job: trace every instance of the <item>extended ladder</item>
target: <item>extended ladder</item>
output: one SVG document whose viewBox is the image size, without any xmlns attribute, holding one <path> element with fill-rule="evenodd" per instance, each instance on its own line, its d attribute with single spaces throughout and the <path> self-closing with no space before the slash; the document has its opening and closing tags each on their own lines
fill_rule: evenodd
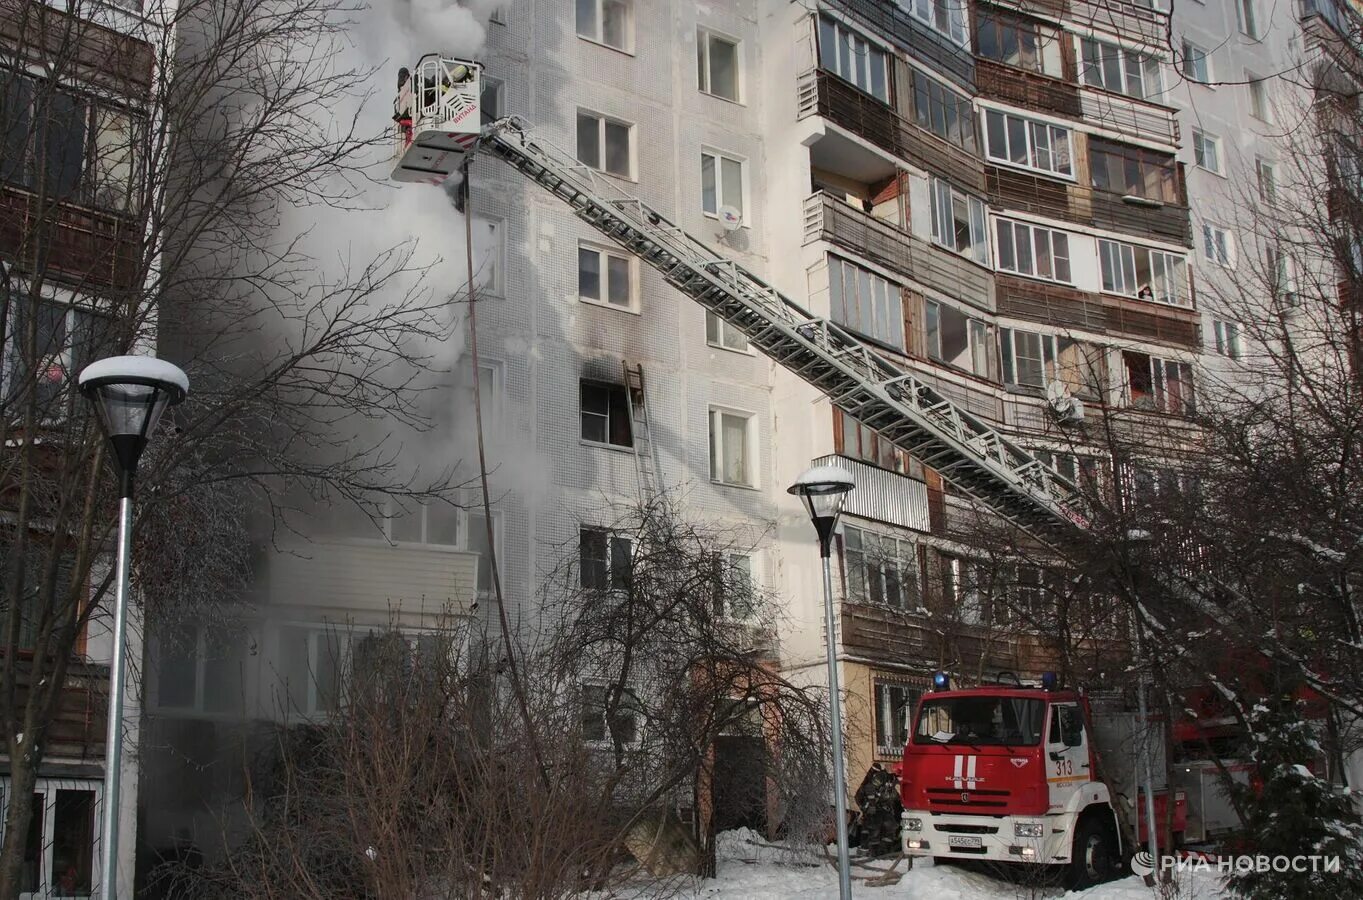
<svg viewBox="0 0 1363 900">
<path fill-rule="evenodd" d="M 626 359 L 622 363 L 627 395 L 627 407 L 635 458 L 636 472 L 641 504 L 648 509 L 663 496 L 662 472 L 659 460 L 657 444 L 653 435 L 642 364 L 631 366 Z"/>
<path fill-rule="evenodd" d="M 566 202 L 577 216 L 660 272 L 669 283 L 743 333 L 762 352 L 828 396 L 833 404 L 891 441 L 998 514 L 1042 539 L 1062 539 L 1087 526 L 1078 489 L 1003 435 L 832 322 L 814 316 L 745 268 L 715 251 L 562 150 L 537 139 L 520 117 L 506 117 L 485 127 L 479 145 Z"/>
</svg>

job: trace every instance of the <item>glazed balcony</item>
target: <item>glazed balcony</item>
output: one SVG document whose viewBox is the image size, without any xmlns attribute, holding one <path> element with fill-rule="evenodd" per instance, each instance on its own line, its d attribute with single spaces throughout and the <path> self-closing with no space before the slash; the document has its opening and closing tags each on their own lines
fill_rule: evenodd
<svg viewBox="0 0 1363 900">
<path fill-rule="evenodd" d="M 1165 41 L 1168 32 L 1170 13 L 1137 0 L 988 0 L 992 5 L 1015 10 L 1031 15 L 1069 20 L 1095 30 L 1115 35 L 1127 41 L 1157 47 Z"/>
<path fill-rule="evenodd" d="M 907 232 L 893 224 L 856 208 L 820 191 L 807 198 L 804 205 L 804 244 L 822 240 L 846 249 L 951 297 L 960 299 L 982 309 L 994 309 L 993 276 L 986 269 Z"/>
<path fill-rule="evenodd" d="M 1177 147 L 1182 139 L 1174 108 L 1090 86 L 1079 86 L 1078 90 L 1080 117 L 1126 136 Z"/>
<path fill-rule="evenodd" d="M 894 0 L 831 0 L 830 5 L 857 21 L 877 35 L 892 42 L 939 73 L 947 76 L 966 86 L 973 86 L 975 79 L 975 59 L 925 23 L 911 15 L 905 7 Z"/>
</svg>

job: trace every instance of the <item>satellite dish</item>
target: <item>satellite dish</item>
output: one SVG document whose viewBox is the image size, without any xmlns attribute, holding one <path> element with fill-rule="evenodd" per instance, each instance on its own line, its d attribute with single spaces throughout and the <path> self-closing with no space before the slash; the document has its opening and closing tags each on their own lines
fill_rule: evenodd
<svg viewBox="0 0 1363 900">
<path fill-rule="evenodd" d="M 733 231 L 739 228 L 742 224 L 742 217 L 740 211 L 736 208 L 726 204 L 718 209 L 718 217 L 722 227 L 727 231 Z"/>
<path fill-rule="evenodd" d="M 1058 381 L 1053 381 L 1046 387 L 1046 398 L 1048 405 L 1060 423 L 1076 423 L 1082 421 L 1084 416 L 1084 406 L 1082 402 L 1073 396 L 1066 385 Z"/>
</svg>

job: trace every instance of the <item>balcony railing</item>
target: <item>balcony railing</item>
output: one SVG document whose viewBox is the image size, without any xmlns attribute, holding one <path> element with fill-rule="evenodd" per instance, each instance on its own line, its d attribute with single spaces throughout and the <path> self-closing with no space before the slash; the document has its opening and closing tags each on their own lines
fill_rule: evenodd
<svg viewBox="0 0 1363 900">
<path fill-rule="evenodd" d="M 1175 110 L 1167 106 L 1133 98 L 1091 86 L 1084 86 L 1079 91 L 1081 116 L 1127 136 L 1178 146 L 1181 136 Z"/>
<path fill-rule="evenodd" d="M 990 633 L 988 629 L 963 624 L 945 616 L 937 618 L 907 611 L 850 602 L 841 604 L 842 645 L 848 651 L 888 662 L 923 666 L 929 669 L 945 667 L 972 670 L 980 668 L 1002 668 L 1020 672 L 1037 672 L 1049 669 L 1056 661 L 1055 652 L 1041 635 Z"/>
<path fill-rule="evenodd" d="M 105 754 L 105 730 L 108 705 L 109 671 L 107 666 L 72 660 L 68 664 L 55 715 L 44 736 L 44 757 L 49 760 L 102 760 Z M 27 702 L 31 681 L 31 661 L 22 657 L 15 661 L 16 703 L 20 708 Z"/>
<path fill-rule="evenodd" d="M 141 235 L 140 225 L 136 219 L 66 203 L 52 204 L 40 209 L 36 194 L 11 185 L 0 185 L 0 254 L 20 258 L 31 257 L 36 235 L 42 235 L 44 254 L 49 271 L 88 286 L 97 286 L 132 287 L 138 271 Z"/>
<path fill-rule="evenodd" d="M 979 158 L 929 133 L 897 114 L 893 109 L 825 70 L 815 68 L 801 76 L 798 84 L 799 98 L 798 118 L 818 115 L 919 168 L 942 175 L 963 188 L 983 191 L 984 185 Z"/>
<path fill-rule="evenodd" d="M 1024 108 L 1079 118 L 1084 114 L 1079 88 L 1070 82 L 982 59 L 977 62 L 977 80 L 981 94 Z"/>
<path fill-rule="evenodd" d="M 846 470 L 856 486 L 848 495 L 842 511 L 846 514 L 862 517 L 900 527 L 926 532 L 930 530 L 927 490 L 924 482 L 841 455 L 829 455 L 815 460 L 814 465 L 832 465 Z"/>
<path fill-rule="evenodd" d="M 1000 211 L 1011 210 L 1043 216 L 1060 217 L 1082 224 L 1137 235 L 1142 235 L 1191 246 L 1191 225 L 1188 206 L 1167 203 L 1156 206 L 1125 200 L 1120 194 L 990 165 L 985 170 L 989 203 Z"/>
<path fill-rule="evenodd" d="M 1153 3 L 1143 3 L 1138 0 L 1066 0 L 1064 17 L 1101 31 L 1105 31 L 1152 46 L 1159 46 L 1167 42 L 1170 14 L 1165 10 L 1154 8 Z"/>
<path fill-rule="evenodd" d="M 994 306 L 993 278 L 987 271 L 892 224 L 855 208 L 822 192 L 807 197 L 804 206 L 804 243 L 823 240 L 845 248 L 933 289 L 981 308 L 992 310 Z"/>
<path fill-rule="evenodd" d="M 1062 328 L 1075 328 L 1097 333 L 1112 333 L 1195 348 L 1201 345 L 1197 311 L 1147 301 L 1095 294 L 1066 286 L 1000 273 L 996 277 L 997 308 L 1000 315 L 1021 318 Z"/>
</svg>

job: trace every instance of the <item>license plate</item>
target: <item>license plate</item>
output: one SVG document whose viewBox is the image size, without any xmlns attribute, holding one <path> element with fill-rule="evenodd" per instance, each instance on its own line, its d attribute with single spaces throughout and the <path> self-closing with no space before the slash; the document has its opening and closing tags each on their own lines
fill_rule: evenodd
<svg viewBox="0 0 1363 900">
<path fill-rule="evenodd" d="M 978 836 L 962 835 L 948 835 L 948 846 L 952 847 L 969 848 L 975 848 L 977 849 L 982 847 L 982 838 Z"/>
</svg>

